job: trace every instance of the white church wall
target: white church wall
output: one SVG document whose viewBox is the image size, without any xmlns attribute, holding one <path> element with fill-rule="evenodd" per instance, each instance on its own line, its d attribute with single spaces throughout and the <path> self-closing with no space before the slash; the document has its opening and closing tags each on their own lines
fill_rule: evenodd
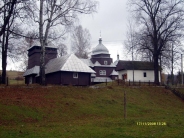
<svg viewBox="0 0 184 138">
<path fill-rule="evenodd" d="M 149 82 L 154 82 L 154 72 L 153 70 L 149 71 L 151 70 L 134 70 L 134 81 L 148 82 L 151 81 Z M 119 79 L 122 79 L 122 75 L 127 74 L 127 81 L 133 81 L 133 70 L 121 70 L 123 71 L 118 71 L 119 75 Z M 159 82 L 160 80 L 160 71 L 159 73 Z M 146 75 L 144 78 L 144 73 L 146 73 Z"/>
<path fill-rule="evenodd" d="M 119 77 L 119 79 L 123 79 L 122 76 L 122 75 L 127 74 L 127 70 L 120 70 L 122 71 L 118 71 Z"/>
</svg>

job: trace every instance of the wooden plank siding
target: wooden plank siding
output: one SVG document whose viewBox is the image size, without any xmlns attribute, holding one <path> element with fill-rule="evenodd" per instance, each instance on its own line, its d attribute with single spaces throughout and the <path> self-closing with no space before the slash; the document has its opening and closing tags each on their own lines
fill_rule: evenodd
<svg viewBox="0 0 184 138">
<path fill-rule="evenodd" d="M 78 78 L 73 78 L 73 73 L 75 72 L 69 72 L 59 71 L 61 72 L 49 73 L 51 74 L 46 74 L 46 78 L 47 84 L 51 84 L 64 85 L 75 85 L 86 86 L 90 85 L 91 82 L 90 77 L 91 74 L 89 73 L 78 73 Z"/>
</svg>

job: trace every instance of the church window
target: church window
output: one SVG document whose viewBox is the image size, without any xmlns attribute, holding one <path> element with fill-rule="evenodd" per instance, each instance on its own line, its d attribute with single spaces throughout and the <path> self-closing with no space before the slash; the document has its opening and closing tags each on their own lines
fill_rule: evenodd
<svg viewBox="0 0 184 138">
<path fill-rule="evenodd" d="M 104 65 L 107 65 L 107 61 L 104 61 Z"/>
<path fill-rule="evenodd" d="M 78 78 L 78 73 L 73 73 L 73 78 Z"/>
<path fill-rule="evenodd" d="M 99 73 L 101 75 L 106 75 L 106 70 L 100 70 Z"/>
<path fill-rule="evenodd" d="M 145 71 L 143 74 L 144 77 L 147 77 L 147 75 Z"/>
</svg>

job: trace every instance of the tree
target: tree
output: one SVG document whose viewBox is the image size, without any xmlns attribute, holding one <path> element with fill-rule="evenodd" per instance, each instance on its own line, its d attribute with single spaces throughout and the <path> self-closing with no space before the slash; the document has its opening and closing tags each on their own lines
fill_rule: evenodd
<svg viewBox="0 0 184 138">
<path fill-rule="evenodd" d="M 2 51 L 1 49 L 2 57 L 2 83 L 5 84 L 6 82 L 6 71 L 7 61 L 7 57 L 9 45 L 9 40 L 12 35 L 10 30 L 15 31 L 17 31 L 17 29 L 16 25 L 13 24 L 15 19 L 17 15 L 14 13 L 16 13 L 16 9 L 18 2 L 17 0 L 13 0 L 7 1 L 8 0 L 3 0 L 2 2 L 1 0 L 2 6 L 0 9 L 1 20 L 0 18 L 1 22 L 2 20 L 1 24 L 2 22 L 0 29 L 1 27 L 0 34 L 0 38 L 2 38 Z"/>
<path fill-rule="evenodd" d="M 18 54 L 19 52 L 19 61 L 21 61 L 20 66 L 19 64 L 19 69 L 23 71 L 26 71 L 28 66 L 28 54 L 27 50 L 31 47 L 34 46 L 32 45 L 38 41 L 34 38 L 38 38 L 38 36 L 37 32 L 33 31 L 35 30 L 27 32 L 26 37 L 25 37 L 18 42 L 21 43 L 21 47 L 20 45 L 17 50 L 20 51 L 15 53 Z"/>
<path fill-rule="evenodd" d="M 13 14 L 15 7 L 17 3 L 17 0 L 3 0 L 2 2 L 1 0 L 0 15 L 4 18 L 4 22 L 1 24 L 0 31 L 0 37 L 3 35 L 6 30 L 7 25 L 8 25 L 11 18 Z"/>
<path fill-rule="evenodd" d="M 71 26 L 76 19 L 78 14 L 90 14 L 96 11 L 97 2 L 94 0 L 45 0 L 40 0 L 38 4 L 36 0 L 34 0 L 28 4 L 28 6 L 30 10 L 28 10 L 29 14 L 27 15 L 31 15 L 35 22 L 37 22 L 39 26 L 39 36 L 41 47 L 40 69 L 40 83 L 41 85 L 45 85 L 45 47 L 46 47 L 48 43 L 48 39 L 51 39 L 52 35 L 49 38 L 49 34 L 53 31 L 60 31 L 60 36 L 57 37 L 59 37 L 63 36 L 66 31 L 63 31 L 63 27 L 67 28 L 65 27 Z M 39 4 L 39 9 L 38 7 Z"/>
<path fill-rule="evenodd" d="M 58 44 L 58 48 L 57 46 L 58 50 L 58 56 L 60 57 L 66 55 L 67 55 L 67 46 L 65 44 L 62 43 Z"/>
<path fill-rule="evenodd" d="M 128 27 L 128 33 L 127 31 L 126 39 L 124 43 L 126 48 L 130 53 L 131 51 L 132 57 L 133 70 L 132 74 L 133 72 L 132 77 L 133 75 L 133 85 L 134 83 L 134 63 L 133 65 L 134 58 L 134 54 L 135 52 L 134 51 L 137 44 L 136 34 L 135 27 L 132 21 L 129 20 L 129 23 L 127 29 Z"/>
<path fill-rule="evenodd" d="M 162 52 L 167 50 L 167 45 L 171 42 L 181 41 L 181 38 L 183 33 L 184 10 L 183 12 L 184 1 L 182 0 L 129 0 L 132 8 L 134 8 L 132 10 L 135 16 L 139 26 L 139 32 L 140 40 L 145 41 L 145 40 L 149 41 L 148 44 L 139 45 L 139 49 L 150 51 L 152 54 L 153 59 L 154 63 L 154 76 L 155 84 L 159 85 L 159 58 Z"/>
<path fill-rule="evenodd" d="M 88 54 L 90 47 L 90 42 L 91 36 L 89 32 L 89 30 L 85 29 L 83 29 L 81 25 L 77 26 L 76 26 L 73 31 L 72 36 L 72 50 L 75 54 L 77 57 L 82 58 L 88 58 Z"/>
</svg>

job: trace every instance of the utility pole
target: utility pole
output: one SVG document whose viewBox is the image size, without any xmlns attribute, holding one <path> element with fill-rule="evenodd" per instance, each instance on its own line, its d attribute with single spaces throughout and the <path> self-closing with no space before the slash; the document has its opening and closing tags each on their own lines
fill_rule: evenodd
<svg viewBox="0 0 184 138">
<path fill-rule="evenodd" d="M 127 115 L 127 114 L 126 111 L 127 113 L 126 108 L 126 91 L 124 91 L 124 119 L 126 119 Z"/>
<path fill-rule="evenodd" d="M 134 52 L 134 45 L 132 41 L 132 59 L 133 71 L 133 86 L 134 84 L 134 54 L 133 56 Z M 131 39 L 133 42 L 133 36 L 131 34 Z"/>
<path fill-rule="evenodd" d="M 183 87 L 183 54 L 181 54 L 181 75 L 182 83 L 181 83 Z"/>
</svg>

